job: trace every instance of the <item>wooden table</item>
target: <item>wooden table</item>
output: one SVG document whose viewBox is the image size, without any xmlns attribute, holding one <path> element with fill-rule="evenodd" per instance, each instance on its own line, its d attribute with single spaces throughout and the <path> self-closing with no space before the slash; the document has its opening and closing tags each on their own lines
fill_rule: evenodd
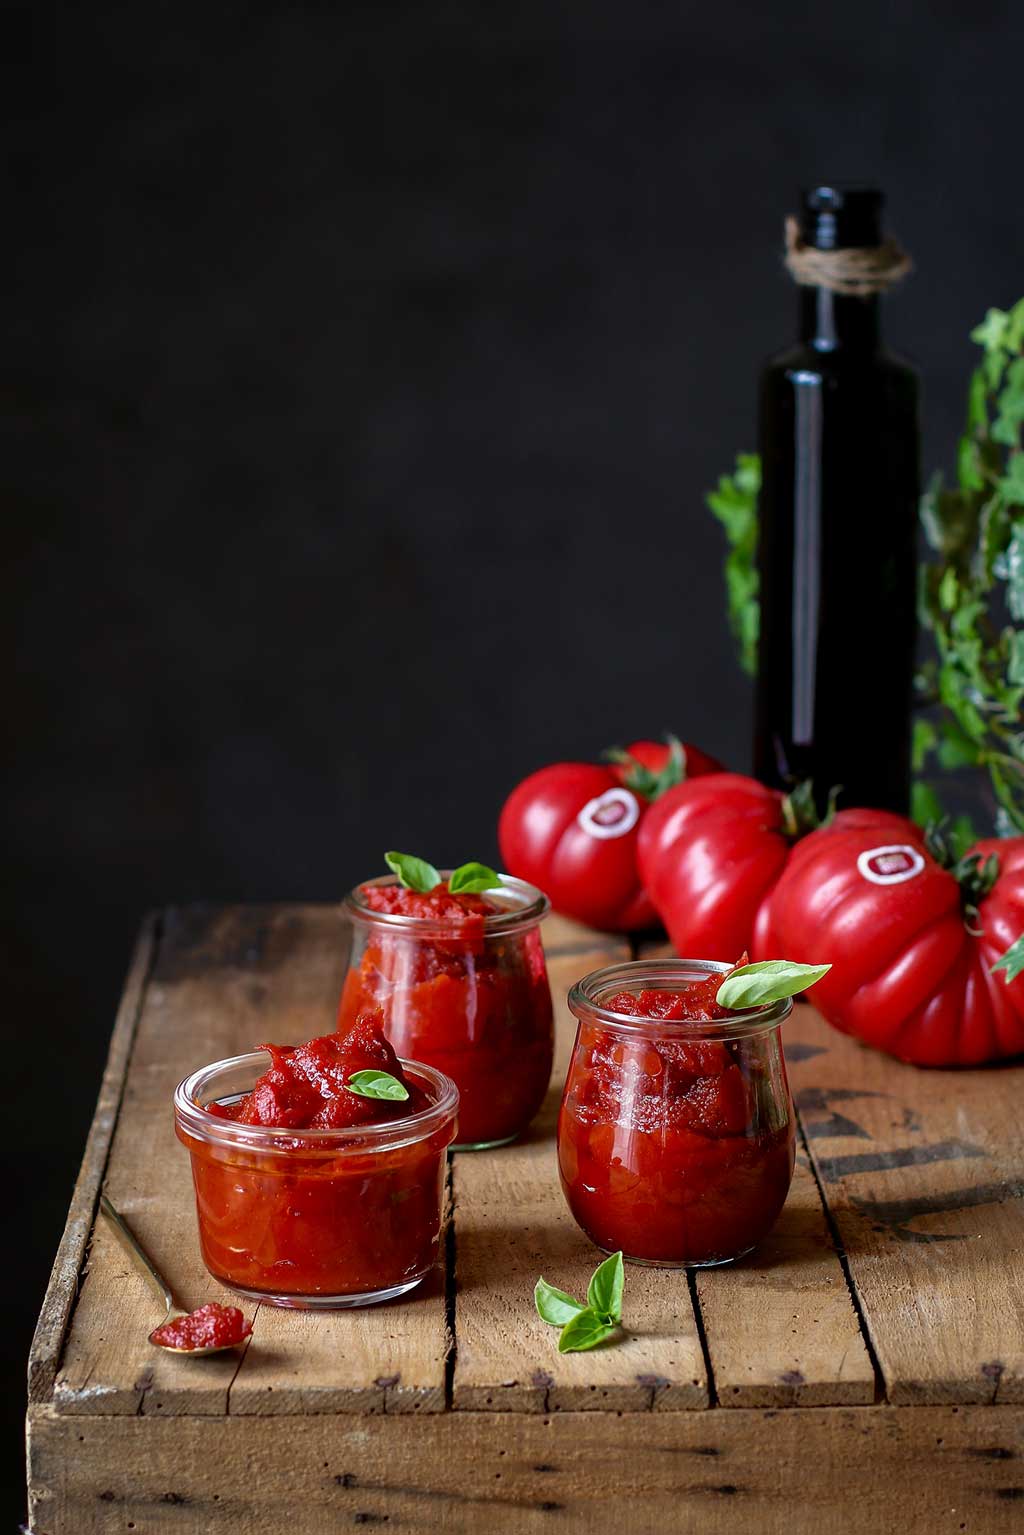
<svg viewBox="0 0 1024 1535">
<path fill-rule="evenodd" d="M 560 1357 L 531 1300 L 538 1274 L 579 1293 L 597 1257 L 564 1209 L 552 1156 L 557 1086 L 528 1137 L 510 1148 L 452 1159 L 450 1229 L 444 1266 L 407 1302 L 358 1312 L 312 1315 L 258 1307 L 248 1351 L 191 1362 L 154 1352 L 145 1339 L 155 1319 L 148 1292 L 94 1212 L 103 1184 L 191 1307 L 220 1293 L 199 1260 L 187 1156 L 173 1137 L 170 1092 L 188 1070 L 267 1038 L 294 1042 L 331 1029 L 348 946 L 339 910 L 323 905 L 170 910 L 145 923 L 121 1004 L 95 1120 L 32 1351 L 29 1410 L 31 1527 L 39 1535 L 166 1531 L 292 1535 L 365 1527 L 409 1531 L 784 1532 L 1020 1531 L 1024 1509 L 1024 1068 L 931 1074 L 900 1066 L 837 1035 L 802 1005 L 785 1031 L 802 1141 L 792 1193 L 777 1228 L 755 1255 L 732 1268 L 696 1273 L 627 1269 L 624 1343 L 594 1352 Z M 558 1083 L 572 1042 L 565 990 L 582 973 L 629 955 L 628 943 L 551 918 L 545 935 L 559 1016 Z"/>
</svg>

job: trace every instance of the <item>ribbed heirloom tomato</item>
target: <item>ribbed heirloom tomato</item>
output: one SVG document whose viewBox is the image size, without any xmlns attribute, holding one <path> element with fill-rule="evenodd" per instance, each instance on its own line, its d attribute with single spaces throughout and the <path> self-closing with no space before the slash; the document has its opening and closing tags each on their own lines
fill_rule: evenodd
<svg viewBox="0 0 1024 1535">
<path fill-rule="evenodd" d="M 918 827 L 903 836 L 881 835 L 876 825 L 813 833 L 800 845 L 771 897 L 768 921 L 783 950 L 797 954 L 806 963 L 830 960 L 833 969 L 814 987 L 813 1002 L 834 1026 L 905 1061 L 934 1066 L 981 1064 L 1024 1053 L 1024 837 L 982 840 L 950 869 L 936 861 Z"/>
<path fill-rule="evenodd" d="M 544 890 L 556 910 L 587 925 L 605 930 L 630 931 L 653 925 L 657 918 L 636 870 L 637 837 L 652 804 L 685 780 L 720 771 L 720 764 L 694 746 L 669 738 L 667 743 L 637 741 L 624 751 L 612 752 L 608 765 L 574 762 L 553 764 L 532 774 L 512 791 L 501 812 L 497 836 L 506 870 Z"/>
<path fill-rule="evenodd" d="M 779 878 L 811 833 L 822 838 L 865 824 L 876 828 L 878 842 L 920 833 L 907 818 L 875 809 L 851 809 L 833 813 L 821 830 L 808 785 L 784 795 L 747 776 L 722 772 L 710 774 L 668 790 L 649 810 L 638 831 L 637 854 L 639 873 L 679 955 L 727 961 L 747 949 L 755 960 L 778 958 L 788 952 L 804 960 L 801 944 L 792 942 L 788 951 L 771 929 L 768 900 Z"/>
</svg>

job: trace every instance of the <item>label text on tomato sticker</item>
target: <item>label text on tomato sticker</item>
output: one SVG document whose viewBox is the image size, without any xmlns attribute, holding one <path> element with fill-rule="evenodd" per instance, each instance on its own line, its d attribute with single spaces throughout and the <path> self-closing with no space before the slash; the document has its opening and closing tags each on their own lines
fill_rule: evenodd
<svg viewBox="0 0 1024 1535">
<path fill-rule="evenodd" d="M 915 877 L 925 869 L 925 858 L 919 850 L 909 845 L 885 845 L 861 852 L 857 860 L 857 868 L 862 877 L 874 884 L 884 886 L 902 883 Z"/>
<path fill-rule="evenodd" d="M 629 790 L 619 787 L 613 787 L 591 800 L 578 812 L 577 821 L 582 830 L 598 840 L 607 840 L 623 836 L 633 829 L 639 820 L 640 806 L 638 799 Z"/>
</svg>

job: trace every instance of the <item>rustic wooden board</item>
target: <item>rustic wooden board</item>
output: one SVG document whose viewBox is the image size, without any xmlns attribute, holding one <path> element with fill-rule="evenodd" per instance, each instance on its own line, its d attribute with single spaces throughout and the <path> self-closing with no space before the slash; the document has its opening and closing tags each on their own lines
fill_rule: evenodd
<svg viewBox="0 0 1024 1535">
<path fill-rule="evenodd" d="M 174 1135 L 170 1098 L 175 1084 L 195 1066 L 250 1048 L 259 1040 L 300 1041 L 332 1028 L 347 955 L 347 931 L 336 908 L 315 906 L 190 910 L 169 915 L 139 1020 L 105 1187 L 188 1307 L 228 1294 L 207 1275 L 199 1255 L 188 1157 Z M 265 1306 L 243 1308 L 255 1316 L 253 1341 L 241 1357 L 231 1353 L 193 1362 L 152 1349 L 146 1333 L 157 1320 L 148 1291 L 102 1223 L 97 1230 L 53 1398 L 58 1409 L 69 1413 L 216 1414 L 227 1412 L 229 1388 L 233 1388 L 232 1411 L 244 1413 L 361 1410 L 382 1410 L 388 1393 L 394 1410 L 443 1407 L 448 1342 L 443 1284 L 435 1282 L 417 1299 L 384 1315 L 374 1311 L 296 1315 Z"/>
<path fill-rule="evenodd" d="M 71 1418 L 36 1408 L 29 1430 L 34 1497 L 31 1528 L 39 1535 L 159 1535 L 169 1531 L 208 1535 L 316 1535 L 363 1526 L 396 1535 L 536 1534 L 549 1529 L 600 1535 L 655 1535 L 690 1530 L 706 1535 L 881 1535 L 899 1531 L 925 1535 L 1008 1535 L 1019 1530 L 1024 1487 L 1024 1412 L 1015 1408 L 869 1408 L 723 1412 L 507 1414 L 454 1412 L 409 1419 L 347 1415 L 297 1418 Z"/>
<path fill-rule="evenodd" d="M 814 1167 L 828 1202 L 891 1403 L 1024 1402 L 1024 1117 L 1021 1112 L 1022 1073 L 1019 1067 L 942 1073 L 902 1065 L 827 1028 L 809 1007 L 800 1006 L 785 1030 L 792 1082 Z"/>
<path fill-rule="evenodd" d="M 455 1160 L 456 1338 L 453 1405 L 458 1409 L 546 1412 L 560 1410 L 634 1410 L 647 1407 L 703 1407 L 709 1402 L 704 1359 L 685 1275 L 630 1268 L 628 1281 L 627 1336 L 614 1346 L 577 1354 L 558 1355 L 556 1330 L 539 1320 L 533 1302 L 533 1287 L 540 1274 L 565 1291 L 584 1297 L 590 1274 L 601 1258 L 571 1218 L 559 1186 L 553 1137 L 561 1091 L 576 1029 L 564 999 L 570 985 L 590 970 L 630 957 L 627 945 L 610 940 L 598 949 L 584 929 L 590 948 L 554 950 L 548 962 L 556 1008 L 556 1057 L 551 1090 L 531 1133 L 519 1144 L 490 1153 L 458 1155 Z"/>
<path fill-rule="evenodd" d="M 30 1402 L 47 1401 L 51 1396 L 72 1307 L 75 1301 L 93 1223 L 100 1186 L 104 1174 L 117 1119 L 134 1036 L 158 942 L 159 916 L 154 912 L 145 918 L 137 941 L 119 1007 L 87 1145 L 72 1197 L 69 1212 L 35 1331 L 29 1359 L 28 1394 Z"/>
<path fill-rule="evenodd" d="M 491 1153 L 457 1155 L 452 1168 L 454 1277 L 442 1265 L 414 1297 L 392 1306 L 321 1316 L 257 1307 L 253 1342 L 243 1355 L 192 1362 L 154 1353 L 144 1339 L 155 1318 L 147 1292 L 102 1224 L 86 1250 L 101 1179 L 190 1306 L 221 1292 L 200 1266 L 187 1158 L 173 1135 L 169 1093 L 190 1068 L 268 1037 L 294 1042 L 332 1026 L 348 941 L 337 907 L 277 907 L 173 911 L 144 928 L 120 1010 L 98 1109 L 30 1361 L 31 1492 L 35 1535 L 122 1530 L 271 1534 L 382 1523 L 391 1531 L 538 1531 L 554 1518 L 575 1531 L 797 1532 L 906 1530 L 997 1532 L 1019 1527 L 1024 1486 L 1024 1139 L 1021 1070 L 919 1073 L 852 1044 L 800 1006 L 785 1032 L 805 1149 L 777 1230 L 740 1266 L 696 1275 L 627 1269 L 626 1343 L 563 1358 L 531 1307 L 536 1274 L 580 1291 L 598 1256 L 570 1221 L 558 1187 L 552 1135 L 571 1029 L 563 998 L 570 982 L 589 968 L 627 956 L 625 943 L 553 917 L 544 931 L 559 1014 L 558 1061 L 546 1108 L 521 1144 Z"/>
<path fill-rule="evenodd" d="M 791 1194 L 775 1228 L 753 1253 L 735 1266 L 697 1272 L 696 1287 L 719 1404 L 726 1407 L 813 1406 L 871 1403 L 875 1396 L 875 1374 L 844 1273 L 831 1238 L 815 1180 L 802 1153 L 798 1157 Z"/>
</svg>

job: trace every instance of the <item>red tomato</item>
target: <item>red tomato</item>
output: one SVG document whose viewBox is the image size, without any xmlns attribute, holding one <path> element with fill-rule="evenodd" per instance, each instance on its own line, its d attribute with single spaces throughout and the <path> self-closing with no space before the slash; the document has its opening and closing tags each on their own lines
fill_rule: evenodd
<svg viewBox="0 0 1024 1535">
<path fill-rule="evenodd" d="M 953 871 L 943 868 L 929 853 L 921 833 L 897 837 L 880 835 L 878 827 L 862 826 L 842 834 L 814 833 L 802 845 L 771 897 L 771 924 L 784 949 L 806 963 L 830 962 L 834 968 L 814 987 L 813 1002 L 834 1026 L 905 1061 L 934 1066 L 982 1064 L 1024 1052 L 1024 973 L 1009 981 L 1009 971 L 992 967 L 1024 933 L 1024 837 L 981 841 Z"/>
<path fill-rule="evenodd" d="M 640 875 L 679 955 L 730 962 L 745 949 L 756 959 L 805 956 L 799 950 L 781 948 L 770 926 L 767 900 L 791 858 L 798 855 L 801 840 L 818 822 L 807 789 L 785 796 L 744 775 L 715 772 L 667 791 L 650 810 L 639 831 L 637 854 Z M 836 813 L 820 836 L 867 822 L 894 837 L 921 833 L 905 818 L 881 811 L 852 809 Z"/>
<path fill-rule="evenodd" d="M 545 890 L 556 910 L 595 928 L 623 931 L 637 930 L 654 924 L 657 916 L 642 886 L 636 867 L 637 834 L 651 803 L 685 777 L 717 772 L 721 765 L 695 747 L 670 740 L 667 744 L 637 741 L 610 764 L 558 763 L 533 773 L 514 789 L 502 809 L 497 832 L 505 869 Z"/>
</svg>

